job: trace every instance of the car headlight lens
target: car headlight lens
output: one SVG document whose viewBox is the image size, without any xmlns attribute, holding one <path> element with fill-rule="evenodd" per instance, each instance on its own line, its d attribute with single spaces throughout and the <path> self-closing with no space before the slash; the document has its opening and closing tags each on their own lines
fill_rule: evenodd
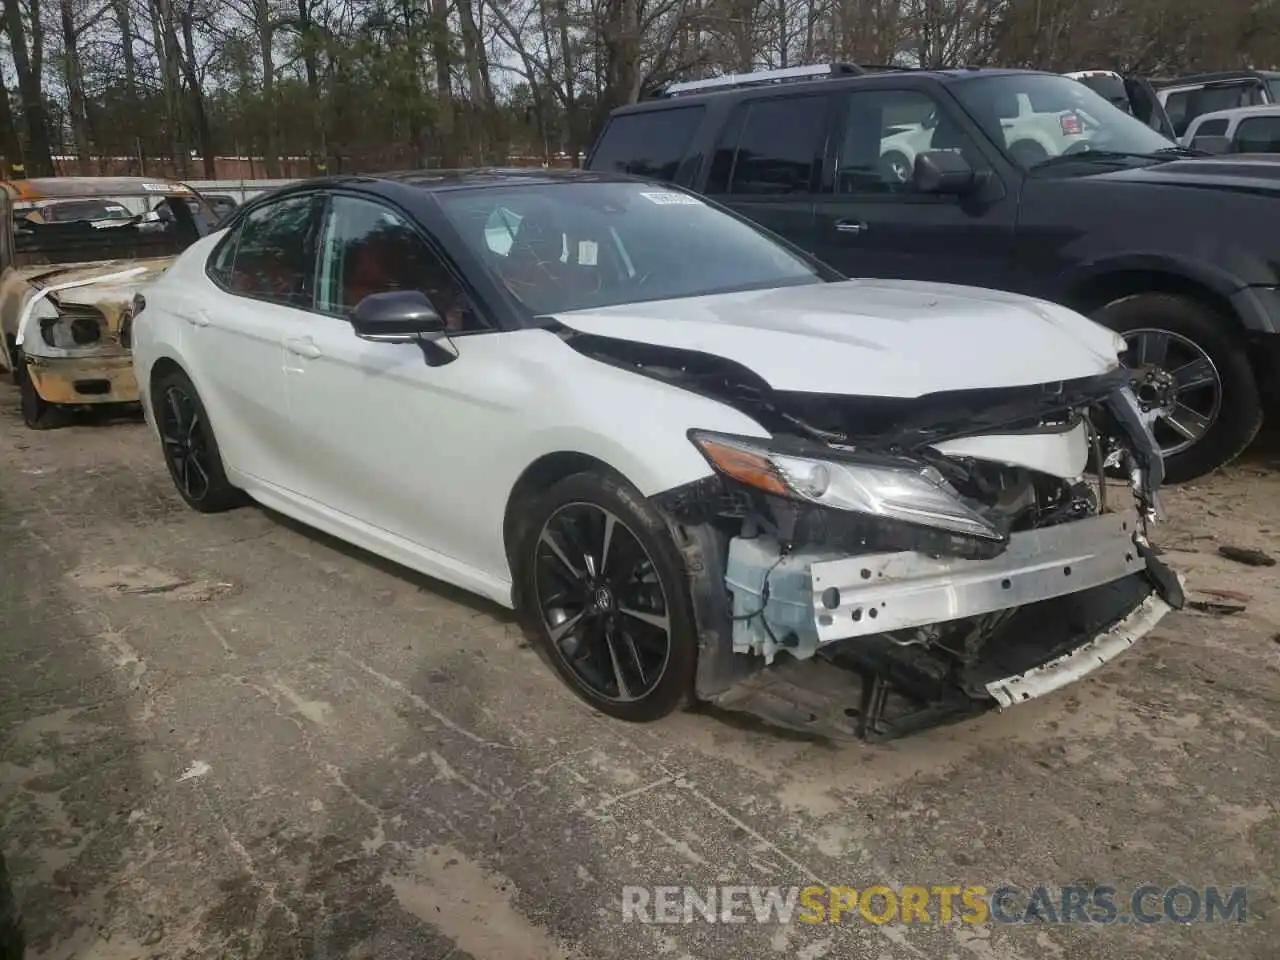
<svg viewBox="0 0 1280 960">
<path fill-rule="evenodd" d="M 765 492 L 827 507 L 994 540 L 1004 540 L 1004 535 L 982 516 L 967 506 L 927 467 L 915 465 L 902 466 L 826 460 L 771 451 L 764 443 L 714 434 L 694 432 L 690 438 L 717 472 Z"/>
</svg>

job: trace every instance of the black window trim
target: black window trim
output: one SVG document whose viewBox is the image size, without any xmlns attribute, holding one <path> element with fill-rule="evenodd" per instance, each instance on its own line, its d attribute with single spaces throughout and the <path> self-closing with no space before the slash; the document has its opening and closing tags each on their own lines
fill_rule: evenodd
<svg viewBox="0 0 1280 960">
<path fill-rule="evenodd" d="M 836 179 L 847 121 L 848 97 L 859 94 L 879 93 L 916 94 L 931 100 L 967 137 L 984 162 L 985 168 L 975 168 L 975 173 L 1003 180 L 999 165 L 993 160 L 993 152 L 1003 160 L 1012 164 L 1006 153 L 968 112 L 962 103 L 944 87 L 907 83 L 859 86 L 850 85 L 840 90 L 833 124 L 830 133 L 832 147 L 828 157 L 832 176 L 823 180 L 819 202 L 870 203 L 886 203 L 943 206 L 955 206 L 962 198 L 945 195 L 906 193 L 839 192 Z"/>
<path fill-rule="evenodd" d="M 226 295 L 284 308 L 308 311 L 308 307 L 282 302 L 276 299 L 232 289 L 217 277 L 212 266 L 217 259 L 221 250 L 229 243 L 234 243 L 235 247 L 231 261 L 233 273 L 239 250 L 239 245 L 243 230 L 249 219 L 258 211 L 301 198 L 309 200 L 311 205 L 309 224 L 307 230 L 313 244 L 316 240 L 315 232 L 321 222 L 316 210 L 324 210 L 324 191 L 317 187 L 269 197 L 265 202 L 241 206 L 236 212 L 235 219 L 226 224 L 227 235 L 215 245 L 205 262 L 205 275 L 213 285 Z M 313 262 L 307 290 L 314 306 L 315 267 Z"/>
<path fill-rule="evenodd" d="M 745 111 L 745 119 L 738 133 L 738 142 L 733 145 L 734 156 L 727 175 L 725 191 L 707 195 L 726 198 L 735 203 L 762 203 L 766 204 L 795 202 L 799 198 L 813 198 L 821 196 L 827 172 L 827 159 L 833 134 L 836 104 L 841 89 L 810 89 L 755 94 L 734 99 L 732 106 L 718 126 L 717 135 L 706 161 L 708 172 L 717 152 L 721 147 L 721 138 L 738 112 Z M 733 191 L 733 180 L 737 169 L 742 135 L 748 127 L 752 109 L 759 104 L 801 98 L 816 98 L 825 100 L 826 109 L 822 123 L 821 137 L 815 148 L 808 190 L 782 194 L 737 193 Z"/>
<path fill-rule="evenodd" d="M 583 169 L 590 170 L 595 169 L 595 159 L 611 128 L 618 120 L 634 117 L 656 117 L 680 111 L 697 111 L 697 122 L 691 131 L 687 142 L 681 146 L 676 158 L 674 175 L 669 182 L 680 183 L 691 175 L 696 178 L 699 171 L 690 168 L 697 159 L 696 144 L 702 131 L 713 114 L 712 105 L 701 101 L 677 102 L 656 109 L 612 112 L 600 133 L 585 156 Z"/>
<path fill-rule="evenodd" d="M 317 230 L 315 255 L 312 269 L 313 281 L 311 312 L 322 317 L 340 320 L 350 325 L 350 317 L 320 309 L 316 299 L 318 292 L 318 276 L 321 253 L 321 242 L 333 199 L 341 197 L 365 201 L 385 208 L 403 220 L 428 249 L 441 263 L 450 277 L 461 289 L 487 326 L 482 329 L 449 332 L 450 339 L 503 332 L 504 328 L 483 298 L 438 241 L 419 219 L 399 204 L 381 194 L 343 187 L 331 187 L 324 191 L 324 201 L 321 206 Z"/>
</svg>

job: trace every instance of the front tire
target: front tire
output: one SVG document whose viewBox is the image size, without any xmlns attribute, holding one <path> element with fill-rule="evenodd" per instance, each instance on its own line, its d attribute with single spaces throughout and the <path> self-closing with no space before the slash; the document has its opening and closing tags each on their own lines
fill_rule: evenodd
<svg viewBox="0 0 1280 960">
<path fill-rule="evenodd" d="M 574 474 L 521 506 L 520 539 L 514 554 L 521 617 L 541 654 L 564 682 L 584 701 L 609 716 L 634 723 L 659 719 L 692 701 L 698 641 L 682 563 L 664 518 L 629 483 L 603 470 Z"/>
<path fill-rule="evenodd" d="M 1154 371 L 1172 377 L 1173 401 L 1156 415 L 1152 428 L 1164 455 L 1166 480 L 1174 484 L 1194 479 L 1231 462 L 1249 446 L 1262 425 L 1263 409 L 1256 377 L 1243 343 L 1228 318 L 1195 299 L 1166 293 L 1143 293 L 1116 300 L 1095 313 L 1092 318 L 1124 336 L 1129 347 L 1122 360 L 1146 377 Z"/>
<path fill-rule="evenodd" d="M 14 377 L 18 384 L 20 393 L 21 411 L 24 423 L 29 429 L 45 431 L 62 427 L 69 422 L 70 412 L 66 407 L 48 402 L 38 392 L 28 373 L 25 358 L 18 352 L 14 357 L 15 366 Z"/>
<path fill-rule="evenodd" d="M 229 482 L 226 476 L 218 445 L 205 409 L 192 382 L 182 370 L 172 370 L 161 377 L 154 387 L 152 397 L 153 411 L 162 441 L 165 462 L 179 494 L 190 507 L 201 513 L 217 513 L 239 506 L 244 500 L 243 494 Z"/>
</svg>

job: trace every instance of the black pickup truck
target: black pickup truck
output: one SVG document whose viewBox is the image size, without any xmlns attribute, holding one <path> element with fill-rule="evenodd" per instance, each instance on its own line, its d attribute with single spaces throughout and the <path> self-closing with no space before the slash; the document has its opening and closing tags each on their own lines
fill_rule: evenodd
<svg viewBox="0 0 1280 960">
<path fill-rule="evenodd" d="M 666 180 L 703 194 L 787 238 L 849 276 L 949 282 L 1014 291 L 1067 305 L 1124 334 L 1137 392 L 1165 454 L 1168 480 L 1186 481 L 1232 460 L 1250 443 L 1275 395 L 1280 341 L 1280 157 L 1206 157 L 1180 146 L 1077 81 L 1057 74 L 995 69 L 905 70 L 836 64 L 673 84 L 611 114 L 587 161 L 588 169 L 627 172 Z M 1000 344 L 973 342 L 973 353 L 956 361 L 977 364 Z"/>
</svg>

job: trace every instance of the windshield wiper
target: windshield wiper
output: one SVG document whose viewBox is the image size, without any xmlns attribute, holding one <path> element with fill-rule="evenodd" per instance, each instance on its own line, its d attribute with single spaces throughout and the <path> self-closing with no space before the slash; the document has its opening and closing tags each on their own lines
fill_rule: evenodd
<svg viewBox="0 0 1280 960">
<path fill-rule="evenodd" d="M 1174 158 L 1207 156 L 1207 153 L 1180 146 L 1171 146 L 1148 152 L 1101 150 L 1091 150 L 1062 154 L 1047 159 L 1034 165 L 1031 169 L 1037 170 L 1070 163 L 1116 162 L 1131 159 L 1137 159 L 1161 162 L 1166 162 Z"/>
</svg>

